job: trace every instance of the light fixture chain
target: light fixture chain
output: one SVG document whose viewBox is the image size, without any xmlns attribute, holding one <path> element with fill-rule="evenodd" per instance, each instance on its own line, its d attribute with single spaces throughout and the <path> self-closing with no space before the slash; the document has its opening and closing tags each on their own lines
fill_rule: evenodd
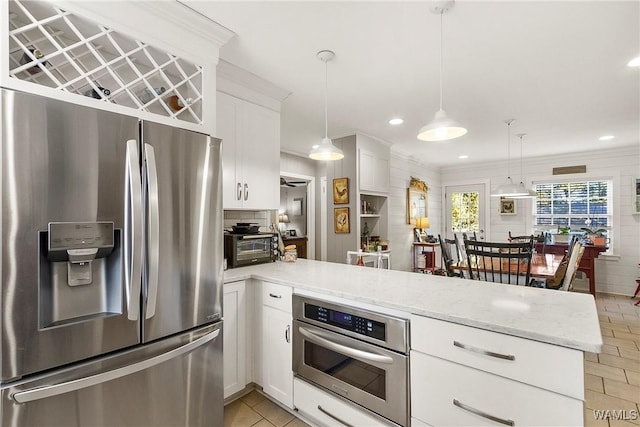
<svg viewBox="0 0 640 427">
<path fill-rule="evenodd" d="M 325 138 L 328 138 L 328 61 L 324 61 L 325 63 Z"/>
<path fill-rule="evenodd" d="M 510 131 L 511 121 L 507 122 L 508 143 L 508 177 L 511 178 L 510 161 Z"/>
</svg>

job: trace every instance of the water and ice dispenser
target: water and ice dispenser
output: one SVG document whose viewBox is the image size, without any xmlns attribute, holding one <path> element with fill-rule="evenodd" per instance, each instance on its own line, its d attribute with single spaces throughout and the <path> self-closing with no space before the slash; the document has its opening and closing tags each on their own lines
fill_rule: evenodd
<svg viewBox="0 0 640 427">
<path fill-rule="evenodd" d="M 48 232 L 40 232 L 40 270 L 39 274 L 40 288 L 40 326 L 44 328 L 80 321 L 122 312 L 122 290 L 120 230 L 114 230 L 114 222 L 51 222 L 48 226 Z"/>
</svg>

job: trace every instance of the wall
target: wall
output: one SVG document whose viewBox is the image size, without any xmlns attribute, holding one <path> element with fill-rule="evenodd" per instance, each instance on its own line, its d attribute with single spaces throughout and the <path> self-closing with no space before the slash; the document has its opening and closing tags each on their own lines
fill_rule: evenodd
<svg viewBox="0 0 640 427">
<path fill-rule="evenodd" d="M 392 146 L 391 155 L 391 165 L 389 221 L 389 237 L 393 270 L 412 271 L 412 259 L 413 225 L 406 223 L 407 195 L 407 189 L 412 176 L 426 182 L 428 189 L 428 217 L 430 221 L 430 228 L 425 232 L 436 236 L 441 232 L 442 222 L 441 181 L 439 168 L 417 162 L 393 151 Z M 440 265 L 439 254 L 437 264 Z"/>
<path fill-rule="evenodd" d="M 638 275 L 638 263 L 640 259 L 640 215 L 632 215 L 632 181 L 634 177 L 640 177 L 640 147 L 637 145 L 629 148 L 595 151 L 561 156 L 560 155 L 525 159 L 523 167 L 526 184 L 543 181 L 571 179 L 611 179 L 613 183 L 613 203 L 612 256 L 602 255 L 596 260 L 596 290 L 603 292 L 631 295 L 636 287 L 635 279 Z M 502 216 L 498 214 L 498 198 L 490 198 L 490 209 L 491 213 L 487 226 L 487 240 L 506 241 L 509 230 L 514 234 L 529 234 L 533 231 L 532 200 L 517 200 L 517 214 L 512 216 Z M 507 174 L 507 162 L 501 162 L 443 168 L 441 176 L 442 187 L 456 183 L 476 183 L 489 179 L 492 189 L 505 181 Z M 583 174 L 552 176 L 552 167 L 586 165 L 587 173 Z M 519 167 L 515 168 L 512 161 L 513 180 L 519 182 Z"/>
</svg>

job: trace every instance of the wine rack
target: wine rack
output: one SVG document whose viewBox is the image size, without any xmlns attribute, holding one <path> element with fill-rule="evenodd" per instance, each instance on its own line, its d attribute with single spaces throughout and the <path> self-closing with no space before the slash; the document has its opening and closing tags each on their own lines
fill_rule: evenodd
<svg viewBox="0 0 640 427">
<path fill-rule="evenodd" d="M 202 67 L 87 19 L 73 14 L 48 2 L 11 0 L 9 4 L 8 26 L 9 34 L 9 77 L 92 98 L 97 102 L 107 102 L 196 124 L 202 125 Z"/>
</svg>

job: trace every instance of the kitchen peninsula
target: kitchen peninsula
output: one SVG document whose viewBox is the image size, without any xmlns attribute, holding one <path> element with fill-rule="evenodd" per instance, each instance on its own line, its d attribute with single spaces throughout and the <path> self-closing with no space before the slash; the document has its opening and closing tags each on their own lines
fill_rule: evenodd
<svg viewBox="0 0 640 427">
<path fill-rule="evenodd" d="M 481 405 L 482 413 L 500 414 L 502 420 L 514 421 L 519 425 L 581 425 L 583 421 L 584 382 L 583 375 L 583 351 L 600 352 L 602 341 L 594 299 L 591 295 L 473 281 L 468 280 L 299 259 L 296 263 L 279 262 L 225 271 L 225 284 L 247 281 L 247 294 L 252 286 L 263 286 L 253 294 L 264 304 L 270 295 L 265 289 L 271 286 L 288 291 L 288 296 L 278 299 L 282 310 L 290 310 L 291 293 L 311 293 L 328 301 L 380 309 L 410 320 L 410 353 L 411 415 L 412 425 L 476 424 L 486 417 L 468 411 Z M 294 394 L 289 407 L 300 407 Z M 537 401 L 536 408 L 527 408 L 526 402 Z M 287 372 L 293 384 L 293 375 L 286 366 L 282 372 Z"/>
</svg>

